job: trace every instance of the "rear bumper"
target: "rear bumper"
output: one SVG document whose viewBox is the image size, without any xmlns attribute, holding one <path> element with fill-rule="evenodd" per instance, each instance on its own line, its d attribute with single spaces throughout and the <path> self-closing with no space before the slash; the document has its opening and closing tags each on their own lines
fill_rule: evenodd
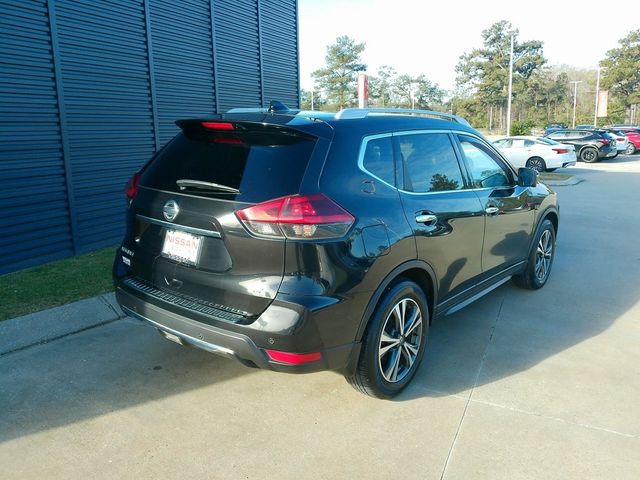
<svg viewBox="0 0 640 480">
<path fill-rule="evenodd" d="M 267 342 L 271 339 L 275 344 L 268 347 L 280 351 L 277 341 L 263 331 L 247 329 L 247 334 L 237 332 L 202 323 L 155 305 L 118 286 L 116 286 L 116 298 L 125 313 L 155 327 L 167 338 L 182 344 L 197 347 L 215 354 L 236 360 L 247 366 L 291 373 L 306 373 L 325 370 L 343 370 L 347 368 L 353 355 L 357 355 L 361 344 L 355 342 L 334 347 L 319 349 L 321 356 L 319 360 L 298 365 L 287 364 L 271 360 L 266 353 L 266 347 L 261 348 L 258 344 Z M 261 319 L 274 317 L 270 307 L 254 322 L 260 325 Z M 291 315 L 301 315 L 297 309 L 291 311 Z M 276 306 L 278 315 L 282 313 L 282 306 Z"/>
</svg>

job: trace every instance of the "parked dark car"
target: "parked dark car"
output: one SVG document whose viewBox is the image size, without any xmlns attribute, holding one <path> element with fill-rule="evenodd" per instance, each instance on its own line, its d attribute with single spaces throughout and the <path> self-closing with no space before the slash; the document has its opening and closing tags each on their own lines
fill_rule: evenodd
<svg viewBox="0 0 640 480">
<path fill-rule="evenodd" d="M 547 135 L 555 131 L 565 129 L 567 128 L 567 125 L 563 123 L 549 123 L 545 128 L 544 134 Z"/>
<path fill-rule="evenodd" d="M 565 130 L 559 130 L 545 136 L 558 142 L 572 145 L 575 147 L 576 153 L 578 159 L 591 164 L 604 158 L 614 158 L 618 154 L 615 143 L 615 140 L 604 131 L 600 130 L 576 129 L 569 129 Z"/>
<path fill-rule="evenodd" d="M 559 215 L 556 194 L 538 181 L 536 172 L 523 167 L 517 174 L 494 147 L 459 117 L 431 112 L 429 118 L 385 110 L 346 109 L 337 114 L 292 111 L 283 107 L 267 111 L 234 113 L 177 121 L 182 131 L 133 176 L 126 189 L 128 200 L 126 235 L 116 256 L 113 270 L 117 299 L 124 311 L 155 326 L 166 338 L 240 361 L 247 366 L 296 373 L 331 369 L 343 373 L 352 385 L 364 393 L 383 398 L 394 396 L 411 381 L 423 357 L 430 322 L 460 309 L 512 278 L 522 288 L 538 289 L 547 282 L 554 257 Z"/>
</svg>

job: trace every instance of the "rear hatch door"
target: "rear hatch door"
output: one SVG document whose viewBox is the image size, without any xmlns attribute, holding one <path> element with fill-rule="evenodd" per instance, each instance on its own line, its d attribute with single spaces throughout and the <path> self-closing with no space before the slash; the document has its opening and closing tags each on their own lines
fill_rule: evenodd
<svg viewBox="0 0 640 480">
<path fill-rule="evenodd" d="M 249 234 L 236 215 L 237 211 L 257 203 L 297 193 L 312 157 L 326 155 L 317 148 L 317 138 L 298 129 L 261 123 L 188 120 L 179 123 L 183 131 L 168 144 L 144 170 L 140 178 L 138 192 L 129 210 L 129 230 L 123 246 L 132 252 L 129 282 L 137 282 L 136 286 L 164 296 L 167 301 L 207 312 L 219 310 L 226 313 L 233 322 L 246 322 L 260 315 L 274 299 L 283 276 L 285 239 L 262 238 Z"/>
</svg>

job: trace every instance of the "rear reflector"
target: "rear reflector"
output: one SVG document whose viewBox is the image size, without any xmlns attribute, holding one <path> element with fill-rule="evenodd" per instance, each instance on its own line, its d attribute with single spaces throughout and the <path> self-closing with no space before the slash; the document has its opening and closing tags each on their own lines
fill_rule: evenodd
<svg viewBox="0 0 640 480">
<path fill-rule="evenodd" d="M 226 131 L 233 130 L 235 129 L 232 123 L 226 122 L 201 122 L 201 124 L 204 128 L 212 130 L 222 130 Z"/>
<path fill-rule="evenodd" d="M 132 200 L 136 195 L 138 191 L 138 185 L 140 177 L 140 172 L 136 172 L 128 181 L 125 187 L 125 194 L 128 200 Z"/>
<path fill-rule="evenodd" d="M 568 152 L 569 151 L 568 149 L 560 148 L 552 148 L 552 150 L 556 152 L 558 154 L 563 154 Z"/>
<path fill-rule="evenodd" d="M 277 362 L 287 364 L 294 365 L 298 365 L 312 362 L 320 360 L 322 356 L 320 352 L 316 352 L 301 354 L 292 353 L 288 352 L 284 352 L 273 350 L 265 350 L 270 359 Z"/>
<path fill-rule="evenodd" d="M 338 238 L 344 235 L 355 221 L 354 217 L 330 199 L 322 194 L 315 194 L 311 195 L 292 195 L 268 201 L 237 211 L 237 216 L 249 231 L 260 236 L 296 239 Z"/>
</svg>

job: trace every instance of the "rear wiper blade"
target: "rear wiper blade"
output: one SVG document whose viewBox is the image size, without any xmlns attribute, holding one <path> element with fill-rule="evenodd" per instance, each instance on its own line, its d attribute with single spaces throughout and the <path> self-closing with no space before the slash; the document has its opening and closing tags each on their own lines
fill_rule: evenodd
<svg viewBox="0 0 640 480">
<path fill-rule="evenodd" d="M 175 182 L 180 188 L 182 190 L 189 187 L 223 192 L 234 193 L 240 193 L 240 190 L 232 187 L 211 182 L 189 179 L 180 179 Z"/>
</svg>

